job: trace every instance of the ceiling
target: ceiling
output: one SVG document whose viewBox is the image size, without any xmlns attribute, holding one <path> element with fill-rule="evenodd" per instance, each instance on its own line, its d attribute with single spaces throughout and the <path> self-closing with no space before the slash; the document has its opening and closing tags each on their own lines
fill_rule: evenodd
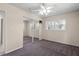
<svg viewBox="0 0 79 59">
<path fill-rule="evenodd" d="M 41 17 L 46 17 L 56 15 L 62 14 L 70 12 L 78 11 L 79 9 L 79 3 L 44 3 L 45 5 L 45 7 L 52 7 L 52 9 L 49 9 L 52 11 L 46 16 L 40 15 L 38 11 L 34 11 L 34 10 L 38 10 L 41 9 L 40 6 L 42 3 L 12 3 L 9 5 L 12 5 L 22 9 L 31 13 L 37 15 Z"/>
</svg>

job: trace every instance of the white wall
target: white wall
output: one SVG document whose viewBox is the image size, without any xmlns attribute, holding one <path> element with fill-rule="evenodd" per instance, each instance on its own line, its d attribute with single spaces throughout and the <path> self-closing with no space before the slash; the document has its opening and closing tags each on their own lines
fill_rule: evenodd
<svg viewBox="0 0 79 59">
<path fill-rule="evenodd" d="M 3 51 L 4 49 L 6 53 L 10 52 L 14 50 L 22 47 L 23 45 L 23 17 L 22 16 L 26 14 L 22 11 L 18 9 L 7 4 L 0 4 L 0 10 L 2 10 L 6 12 L 6 15 L 4 21 L 4 41 L 5 43 Z"/>
<path fill-rule="evenodd" d="M 6 13 L 4 20 L 4 36 L 3 34 L 4 38 L 3 36 L 4 42 L 4 47 L 0 48 L 0 52 L 1 50 L 4 51 L 4 49 L 6 53 L 8 53 L 15 50 L 23 47 L 23 32 L 24 28 L 23 23 L 24 25 L 23 20 L 24 20 L 23 16 L 30 17 L 34 19 L 36 20 L 38 18 L 39 19 L 38 17 L 34 17 L 34 15 L 31 15 L 31 14 L 24 11 L 20 9 L 15 7 L 8 4 L 0 4 L 0 10 L 7 12 Z M 35 18 L 36 18 L 36 19 L 35 19 Z"/>
<path fill-rule="evenodd" d="M 42 34 L 42 38 L 48 40 L 58 42 L 67 44 L 72 45 L 79 46 L 79 11 L 75 11 L 77 12 L 73 12 L 61 15 L 49 17 L 43 19 L 43 25 Z M 50 20 L 60 20 L 61 19 L 65 19 L 66 21 L 66 30 L 64 31 L 49 31 L 45 29 L 45 21 Z"/>
</svg>

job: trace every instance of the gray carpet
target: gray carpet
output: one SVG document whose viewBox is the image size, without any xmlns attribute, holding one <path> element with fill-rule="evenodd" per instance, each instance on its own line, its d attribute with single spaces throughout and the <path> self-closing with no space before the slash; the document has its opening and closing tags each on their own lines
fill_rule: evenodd
<svg viewBox="0 0 79 59">
<path fill-rule="evenodd" d="M 34 43 L 32 43 L 31 38 L 27 37 L 25 37 L 24 40 L 24 47 L 22 48 L 7 54 L 3 55 L 4 56 L 75 56 L 79 55 L 79 47 L 72 46 L 59 43 L 55 42 L 47 41 L 48 40 L 43 40 L 39 41 L 38 39 L 35 39 Z"/>
</svg>

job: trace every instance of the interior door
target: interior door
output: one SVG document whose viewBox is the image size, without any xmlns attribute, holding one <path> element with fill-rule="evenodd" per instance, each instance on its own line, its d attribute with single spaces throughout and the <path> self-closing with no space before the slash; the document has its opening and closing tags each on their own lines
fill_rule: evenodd
<svg viewBox="0 0 79 59">
<path fill-rule="evenodd" d="M 3 26 L 5 25 L 3 25 L 5 12 L 4 11 L 0 11 L 0 55 L 4 54 L 4 38 L 3 40 L 4 33 L 3 35 L 4 30 L 3 32 Z"/>
<path fill-rule="evenodd" d="M 34 31 L 35 34 L 35 38 L 39 38 L 39 23 L 37 21 L 35 24 L 35 33 Z"/>
<path fill-rule="evenodd" d="M 2 44 L 2 38 L 1 31 L 2 33 L 1 26 L 2 28 L 1 24 L 2 25 L 1 23 L 2 21 L 0 16 L 0 47 Z"/>
<path fill-rule="evenodd" d="M 0 16 L 0 55 L 4 54 L 3 53 L 3 20 Z"/>
</svg>

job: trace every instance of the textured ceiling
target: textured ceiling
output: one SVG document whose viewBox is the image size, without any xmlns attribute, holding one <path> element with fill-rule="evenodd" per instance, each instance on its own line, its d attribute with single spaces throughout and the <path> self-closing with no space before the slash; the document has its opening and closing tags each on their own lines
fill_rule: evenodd
<svg viewBox="0 0 79 59">
<path fill-rule="evenodd" d="M 45 7 L 54 7 L 50 10 L 52 11 L 47 15 L 50 16 L 57 15 L 66 13 L 70 12 L 77 11 L 79 10 L 79 4 L 77 3 L 45 3 Z M 9 4 L 15 6 L 24 10 L 32 13 L 37 15 L 41 17 L 45 17 L 43 16 L 42 16 L 37 12 L 39 11 L 32 11 L 35 10 L 41 9 L 40 8 L 41 3 L 12 3 L 14 4 Z"/>
</svg>

